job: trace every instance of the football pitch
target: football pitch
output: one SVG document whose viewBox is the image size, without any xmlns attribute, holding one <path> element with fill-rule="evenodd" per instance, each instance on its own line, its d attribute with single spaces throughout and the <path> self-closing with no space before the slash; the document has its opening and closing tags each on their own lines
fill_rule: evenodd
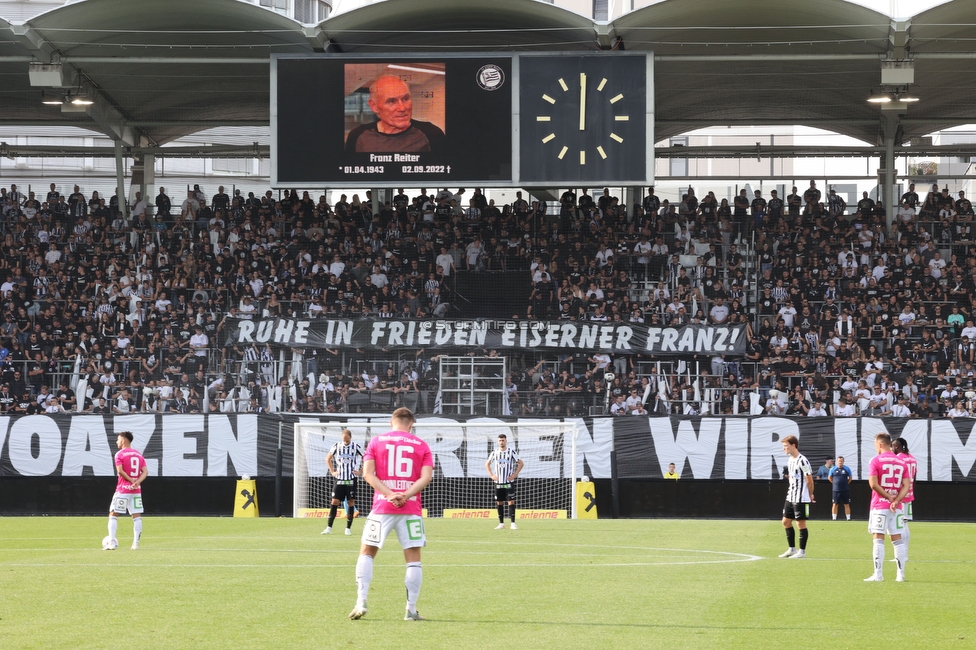
<svg viewBox="0 0 976 650">
<path fill-rule="evenodd" d="M 103 648 L 134 645 L 151 648 L 658 648 L 764 648 L 790 646 L 976 648 L 974 524 L 913 523 L 907 583 L 895 583 L 895 564 L 886 562 L 884 583 L 863 583 L 871 571 L 871 544 L 865 521 L 812 521 L 807 559 L 777 559 L 787 544 L 779 521 L 653 520 L 525 521 L 517 531 L 492 529 L 496 521 L 427 520 L 428 547 L 423 552 L 424 584 L 418 608 L 428 621 L 404 622 L 403 557 L 393 535 L 376 560 L 367 618 L 353 622 L 346 618 L 355 601 L 354 569 L 363 520 L 354 522 L 355 536 L 321 535 L 322 520 L 201 518 L 146 518 L 141 550 L 131 551 L 131 520 L 120 519 L 118 551 L 101 551 L 106 518 L 0 518 L 0 645 L 4 648 Z"/>
</svg>

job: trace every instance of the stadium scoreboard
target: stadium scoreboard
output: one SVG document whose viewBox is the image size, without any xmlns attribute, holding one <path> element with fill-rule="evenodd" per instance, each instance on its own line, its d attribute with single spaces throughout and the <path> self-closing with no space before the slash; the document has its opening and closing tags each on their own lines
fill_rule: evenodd
<svg viewBox="0 0 976 650">
<path fill-rule="evenodd" d="M 277 187 L 340 186 L 346 188 L 461 185 L 496 186 L 602 184 L 653 185 L 653 55 L 649 53 L 584 53 L 319 55 L 275 55 L 271 62 L 271 120 L 272 186 Z"/>
</svg>

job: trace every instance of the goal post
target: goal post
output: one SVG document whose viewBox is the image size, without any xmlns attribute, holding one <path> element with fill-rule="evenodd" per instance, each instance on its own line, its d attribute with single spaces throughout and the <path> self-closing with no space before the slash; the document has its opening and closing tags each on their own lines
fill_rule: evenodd
<svg viewBox="0 0 976 650">
<path fill-rule="evenodd" d="M 578 476 L 577 423 L 554 420 L 524 420 L 512 422 L 478 420 L 465 422 L 436 417 L 417 420 L 412 432 L 430 445 L 435 464 L 431 484 L 422 492 L 425 516 L 473 519 L 495 519 L 495 488 L 485 467 L 488 456 L 495 449 L 498 435 L 506 434 L 509 448 L 515 448 L 525 464 L 516 484 L 516 506 L 518 519 L 549 519 L 576 518 L 576 483 Z M 329 449 L 340 440 L 342 430 L 348 428 L 354 441 L 365 449 L 370 438 L 389 431 L 389 420 L 377 418 L 373 421 L 362 420 L 315 422 L 296 422 L 294 426 L 293 517 L 327 517 L 331 499 L 332 481 L 326 462 Z M 372 505 L 373 489 L 360 478 L 357 482 L 356 509 L 364 515 Z"/>
</svg>

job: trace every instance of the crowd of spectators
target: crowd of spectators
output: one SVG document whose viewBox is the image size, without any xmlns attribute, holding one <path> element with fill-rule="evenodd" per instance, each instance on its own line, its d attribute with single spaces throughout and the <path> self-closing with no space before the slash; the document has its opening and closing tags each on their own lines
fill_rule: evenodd
<svg viewBox="0 0 976 650">
<path fill-rule="evenodd" d="M 917 416 L 970 414 L 976 378 L 972 313 L 976 292 L 972 205 L 960 191 L 957 198 L 935 186 L 921 199 L 910 186 L 889 226 L 884 208 L 866 195 L 851 207 L 831 189 L 825 197 L 812 181 L 809 188 L 782 197 L 743 190 L 730 201 L 689 188 L 673 204 L 649 191 L 628 207 L 606 189 L 599 197 L 567 189 L 553 205 L 518 194 L 511 204 L 498 207 L 479 190 L 443 190 L 410 196 L 400 189 L 374 213 L 371 196 L 341 196 L 333 205 L 299 192 L 227 195 L 222 187 L 210 198 L 198 186 L 175 199 L 163 187 L 151 201 L 138 195 L 121 211 L 117 198 L 51 189 L 43 198 L 0 187 L 2 218 L 0 361 L 0 410 L 13 413 L 71 408 L 82 398 L 85 410 L 119 412 L 150 409 L 188 412 L 221 409 L 232 399 L 255 411 L 267 408 L 271 393 L 280 386 L 285 409 L 318 411 L 344 409 L 359 393 L 432 391 L 431 363 L 391 364 L 374 383 L 366 370 L 344 366 L 335 350 L 306 350 L 308 372 L 292 378 L 270 350 L 215 347 L 224 317 L 428 318 L 456 315 L 453 277 L 460 272 L 510 271 L 528 274 L 532 285 L 519 318 L 683 325 L 691 323 L 742 324 L 750 339 L 746 359 L 699 359 L 697 378 L 638 355 L 611 358 L 584 350 L 565 358 L 515 363 L 507 382 L 513 413 L 576 413 L 607 401 L 613 414 L 656 412 L 743 412 L 745 392 L 759 390 L 769 412 L 801 414 L 867 413 Z M 92 398 L 76 397 L 68 387 L 73 374 L 85 380 Z M 711 400 L 686 398 L 706 390 Z"/>
</svg>

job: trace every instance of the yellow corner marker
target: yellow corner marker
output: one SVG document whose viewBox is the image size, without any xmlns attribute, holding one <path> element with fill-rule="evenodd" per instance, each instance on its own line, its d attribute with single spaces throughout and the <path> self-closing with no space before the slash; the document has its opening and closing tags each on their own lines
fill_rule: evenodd
<svg viewBox="0 0 976 650">
<path fill-rule="evenodd" d="M 256 487 L 256 480 L 245 478 L 237 481 L 237 485 L 235 493 L 234 517 L 258 517 L 259 515 Z"/>
<path fill-rule="evenodd" d="M 595 485 L 592 481 L 584 480 L 576 483 L 576 517 L 579 519 L 597 519 L 598 517 L 595 494 Z"/>
</svg>

